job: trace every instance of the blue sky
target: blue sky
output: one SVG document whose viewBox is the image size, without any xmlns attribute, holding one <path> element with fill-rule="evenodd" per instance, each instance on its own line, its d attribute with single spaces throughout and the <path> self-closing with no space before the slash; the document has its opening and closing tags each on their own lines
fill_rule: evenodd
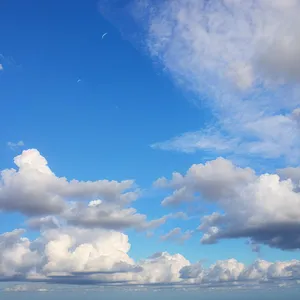
<svg viewBox="0 0 300 300">
<path fill-rule="evenodd" d="M 151 273 L 147 264 L 153 260 L 162 271 L 159 278 L 143 275 L 131 280 L 142 283 L 199 282 L 201 276 L 216 276 L 209 272 L 186 278 L 178 276 L 182 267 L 197 268 L 196 262 L 202 261 L 204 267 L 210 269 L 217 261 L 236 260 L 220 266 L 231 271 L 228 281 L 245 276 L 243 270 L 258 258 L 271 262 L 293 261 L 299 267 L 299 178 L 299 93 L 300 67 L 296 54 L 300 46 L 295 42 L 299 34 L 294 13 L 300 6 L 291 0 L 286 5 L 270 4 L 262 0 L 254 0 L 252 6 L 227 2 L 231 15 L 218 1 L 214 4 L 191 0 L 186 3 L 180 0 L 156 2 L 120 1 L 34 1 L 5 1 L 0 12 L 0 98 L 2 102 L 0 149 L 0 170 L 7 170 L 1 174 L 0 197 L 0 233 L 5 242 L 9 232 L 23 228 L 27 232 L 17 233 L 14 249 L 22 246 L 35 259 L 35 272 L 44 278 L 58 272 L 102 272 L 103 268 L 121 278 L 118 263 L 135 264 Z M 58 256 L 46 253 L 52 241 L 61 241 L 65 235 L 76 241 L 67 251 L 84 244 L 95 245 L 97 238 L 109 248 L 112 240 L 119 241 L 122 254 L 98 270 L 89 269 L 89 261 L 85 261 L 80 270 L 70 268 L 70 256 L 57 261 Z M 5 261 L 0 278 L 11 278 L 19 274 L 26 281 L 31 281 L 32 268 L 23 268 L 16 252 L 14 268 Z M 101 186 L 100 180 L 118 181 L 135 180 L 128 187 L 137 200 L 122 203 L 127 190 Z M 291 38 L 283 46 L 277 42 L 276 30 Z M 177 269 L 168 275 L 164 263 L 173 260 Z M 43 244 L 44 253 L 35 253 L 34 241 Z M 282 277 L 297 276 L 285 267 Z M 238 262 L 245 265 L 234 265 L 233 269 L 241 269 L 239 276 L 229 267 Z M 248 27 L 247 21 L 249 16 L 253 19 L 252 32 Z M 47 265 L 40 265 L 40 258 L 46 254 Z M 21 236 L 25 236 L 31 246 L 24 246 Z M 260 18 L 266 20 L 268 26 L 261 28 Z M 7 169 L 16 168 L 16 173 L 9 175 Z M 90 202 L 98 199 L 103 201 L 93 206 Z M 15 270 L 13 274 L 5 273 L 6 268 Z M 269 46 L 273 55 L 265 56 Z M 100 250 L 96 259 L 101 260 L 103 254 Z M 65 263 L 66 269 L 54 269 Z M 69 183 L 73 178 L 83 183 Z M 126 237 L 132 247 L 127 250 Z M 163 177 L 158 186 L 153 182 Z M 87 241 L 83 236 L 95 237 Z M 3 254 L 8 250 L 4 243 Z M 53 225 L 54 218 L 60 226 Z M 177 217 L 180 211 L 185 217 Z M 157 252 L 163 254 L 151 258 Z M 250 240 L 256 248 L 249 246 Z M 156 227 L 154 221 L 161 221 Z"/>
</svg>

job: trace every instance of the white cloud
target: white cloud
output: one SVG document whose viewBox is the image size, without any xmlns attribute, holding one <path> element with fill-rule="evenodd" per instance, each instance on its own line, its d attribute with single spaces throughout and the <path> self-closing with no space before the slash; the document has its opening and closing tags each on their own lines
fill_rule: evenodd
<svg viewBox="0 0 300 300">
<path fill-rule="evenodd" d="M 169 214 L 153 220 L 148 220 L 146 215 L 138 213 L 137 210 L 131 207 L 124 207 L 120 205 L 108 203 L 100 200 L 93 200 L 87 204 L 81 203 L 71 203 L 65 211 L 60 216 L 71 225 L 87 228 L 98 228 L 118 230 L 122 230 L 130 228 L 140 231 L 154 230 L 163 225 L 170 219 L 187 219 L 188 217 L 185 213 L 181 212 Z"/>
<path fill-rule="evenodd" d="M 132 208 L 123 208 L 117 205 L 92 201 L 87 207 L 83 203 L 78 203 L 72 206 L 63 213 L 63 217 L 68 221 L 68 223 L 73 225 L 93 228 L 97 227 L 101 228 L 110 229 L 121 230 L 125 228 L 135 228 L 137 229 L 146 226 L 146 215 L 140 214 L 137 213 L 136 209 Z"/>
<path fill-rule="evenodd" d="M 201 263 L 192 264 L 183 256 L 179 254 L 172 255 L 166 252 L 157 253 L 144 260 L 136 262 L 128 255 L 130 248 L 128 237 L 124 234 L 119 232 L 95 229 L 82 229 L 71 227 L 45 230 L 40 237 L 33 241 L 23 237 L 24 230 L 17 230 L 0 235 L 0 280 L 9 280 L 13 279 L 17 281 L 32 282 L 94 284 L 121 282 L 128 284 L 182 284 L 207 284 L 253 281 L 257 282 L 290 279 L 296 280 L 299 276 L 300 262 L 296 260 L 271 262 L 257 260 L 248 267 L 234 259 L 218 261 L 207 268 L 203 267 Z M 11 288 L 11 291 L 18 291 L 33 290 L 26 285 L 18 285 Z"/>
<path fill-rule="evenodd" d="M 63 177 L 57 177 L 49 167 L 45 158 L 35 149 L 23 151 L 21 155 L 15 157 L 14 161 L 19 170 L 11 169 L 6 169 L 1 172 L 0 191 L 0 209 L 4 211 L 10 211 L 19 212 L 31 218 L 25 222 L 29 228 L 35 230 L 43 230 L 51 228 L 57 228 L 67 224 L 87 228 L 94 228 L 120 230 L 131 228 L 141 231 L 153 230 L 164 224 L 170 219 L 180 218 L 182 219 L 187 218 L 186 214 L 180 213 L 166 215 L 154 220 L 148 220 L 146 215 L 138 213 L 136 209 L 130 206 L 141 194 L 139 189 L 135 186 L 134 181 L 130 180 L 120 181 L 122 182 L 103 180 L 93 181 L 83 181 L 73 180 L 69 181 Z"/>
<path fill-rule="evenodd" d="M 215 1 L 198 0 L 144 1 L 132 0 L 127 6 L 123 4 L 120 9 L 117 1 L 101 1 L 101 12 L 122 31 L 123 35 L 139 45 L 141 43 L 153 59 L 161 64 L 162 68 L 167 71 L 176 82 L 186 90 L 196 93 L 207 108 L 212 110 L 212 123 L 198 131 L 182 134 L 168 141 L 156 143 L 152 146 L 156 148 L 189 152 L 200 150 L 223 152 L 227 155 L 237 154 L 243 156 L 271 158 L 284 158 L 295 163 L 292 158 L 298 161 L 300 141 L 295 124 L 290 118 L 292 111 L 300 105 L 299 89 L 300 77 L 299 41 L 300 27 L 297 13 L 300 8 L 300 2 L 295 0 L 281 1 L 254 0 L 246 1 L 219 0 Z M 141 32 L 140 36 L 129 31 L 133 28 L 127 25 L 129 16 L 135 20 L 133 32 Z M 133 36 L 143 37 L 143 41 L 136 41 Z"/>
<path fill-rule="evenodd" d="M 203 232 L 202 243 L 206 244 L 215 243 L 220 239 L 231 238 L 249 238 L 257 244 L 263 244 L 284 249 L 300 249 L 300 237 L 299 233 L 300 223 L 300 209 L 299 205 L 300 200 L 299 187 L 299 182 L 293 183 L 291 179 L 282 179 L 276 174 L 268 174 L 256 175 L 252 169 L 248 168 L 243 169 L 235 166 L 228 160 L 220 158 L 205 164 L 193 165 L 184 176 L 176 172 L 170 181 L 164 178 L 157 180 L 156 186 L 171 188 L 175 190 L 172 195 L 163 200 L 163 205 L 185 202 L 191 199 L 177 198 L 177 191 L 185 190 L 195 201 L 210 201 L 216 203 L 219 211 L 204 217 L 198 229 Z"/>
<path fill-rule="evenodd" d="M 44 245 L 44 251 L 46 259 L 46 263 L 43 267 L 43 272 L 54 275 L 55 273 L 59 274 L 77 272 L 103 272 L 111 270 L 117 263 L 126 263 L 130 265 L 134 263 L 132 259 L 127 254 L 130 248 L 127 236 L 121 233 L 113 231 L 93 230 L 88 230 L 77 228 L 64 228 L 59 230 L 55 229 L 47 231 L 43 234 L 42 239 Z"/>
<path fill-rule="evenodd" d="M 231 162 L 223 158 L 219 158 L 204 164 L 195 164 L 190 168 L 185 176 L 178 173 L 173 173 L 172 178 L 170 181 L 164 178 L 159 179 L 153 184 L 157 187 L 170 187 L 175 189 L 174 193 L 163 200 L 162 205 L 168 205 L 177 204 L 195 199 L 195 193 L 199 191 L 202 193 L 205 198 L 214 200 L 223 197 L 229 197 L 235 194 L 239 188 L 255 178 L 254 171 L 249 168 L 244 169 L 237 167 Z"/>
<path fill-rule="evenodd" d="M 66 207 L 66 202 L 68 199 L 79 200 L 92 200 L 99 197 L 104 201 L 108 203 L 114 203 L 120 205 L 127 205 L 138 198 L 139 192 L 134 187 L 134 181 L 130 180 L 120 181 L 122 182 L 104 180 L 92 181 L 83 181 L 73 180 L 69 181 L 63 177 L 57 177 L 48 166 L 46 159 L 35 149 L 23 151 L 21 155 L 15 157 L 14 161 L 19 170 L 7 169 L 1 171 L 0 192 L 0 209 L 7 211 L 17 211 L 27 215 L 60 214 Z"/>
<path fill-rule="evenodd" d="M 13 231 L 5 233 L 0 235 L 0 254 L 1 252 L 0 261 L 0 278 L 4 278 L 8 277 L 12 278 L 17 277 L 25 277 L 34 267 L 39 262 L 40 258 L 37 252 L 30 249 L 31 243 L 29 239 L 21 237 L 25 231 L 21 229 L 17 229 Z"/>
<path fill-rule="evenodd" d="M 228 259 L 230 260 L 218 261 L 206 269 L 199 263 L 193 264 L 185 267 L 180 271 L 181 275 L 181 278 L 190 283 L 195 283 L 230 282 L 235 282 L 242 281 L 240 282 L 251 281 L 261 282 L 272 281 L 278 279 L 297 279 L 297 276 L 293 276 L 292 268 L 297 268 L 299 265 L 299 261 L 295 260 L 289 261 L 278 261 L 274 263 L 262 260 L 258 260 L 248 266 L 241 263 L 234 259 Z"/>
<path fill-rule="evenodd" d="M 144 270 L 140 273 L 135 274 L 135 281 L 139 283 L 171 283 L 180 282 L 180 270 L 184 267 L 190 264 L 190 262 L 180 254 L 171 255 L 166 252 L 160 252 L 162 253 L 157 253 L 153 255 L 147 259 L 140 262 L 140 264 L 143 269 Z"/>
<path fill-rule="evenodd" d="M 3 71 L 4 69 L 2 64 L 0 64 L 0 71 Z"/>
</svg>

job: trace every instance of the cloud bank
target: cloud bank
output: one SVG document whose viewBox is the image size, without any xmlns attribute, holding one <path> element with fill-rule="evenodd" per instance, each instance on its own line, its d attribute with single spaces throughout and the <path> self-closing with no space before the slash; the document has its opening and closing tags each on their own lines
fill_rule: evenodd
<svg viewBox="0 0 300 300">
<path fill-rule="evenodd" d="M 8 280 L 34 282 L 77 284 L 124 284 L 128 285 L 175 284 L 187 285 L 216 284 L 235 282 L 253 282 L 283 280 L 295 280 L 299 278 L 300 262 L 296 260 L 284 262 L 277 262 L 273 263 L 262 260 L 258 260 L 248 266 L 233 259 L 219 261 L 205 269 L 200 263 L 192 264 L 183 256 L 179 254 L 172 255 L 166 252 L 157 253 L 144 260 L 136 262 L 128 255 L 130 244 L 126 235 L 120 232 L 95 229 L 83 229 L 72 227 L 66 227 L 62 229 L 52 229 L 44 231 L 38 239 L 32 241 L 24 237 L 25 231 L 20 229 L 0 235 L 0 250 L 2 254 L 0 261 L 0 280 Z"/>
</svg>

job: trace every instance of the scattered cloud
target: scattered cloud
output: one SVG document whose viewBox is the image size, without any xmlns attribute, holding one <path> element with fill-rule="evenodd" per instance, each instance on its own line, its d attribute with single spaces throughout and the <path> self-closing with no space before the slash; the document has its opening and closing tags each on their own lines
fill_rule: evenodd
<svg viewBox="0 0 300 300">
<path fill-rule="evenodd" d="M 0 71 L 3 71 L 4 69 L 2 64 L 0 64 Z"/>
<path fill-rule="evenodd" d="M 15 151 L 16 150 L 19 148 L 24 146 L 25 145 L 23 141 L 19 141 L 15 143 L 13 142 L 8 142 L 7 145 L 10 149 Z M 1 71 L 1 67 L 0 69 Z"/>
<path fill-rule="evenodd" d="M 189 240 L 192 236 L 193 231 L 188 230 L 184 232 L 182 232 L 182 229 L 178 227 L 177 227 L 173 229 L 166 234 L 161 236 L 161 240 L 166 241 L 172 241 L 182 244 L 187 240 Z"/>
</svg>

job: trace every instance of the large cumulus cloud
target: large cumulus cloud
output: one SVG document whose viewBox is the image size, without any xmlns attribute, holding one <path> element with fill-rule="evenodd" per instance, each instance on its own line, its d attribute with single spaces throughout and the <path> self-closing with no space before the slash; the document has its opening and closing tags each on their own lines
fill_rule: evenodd
<svg viewBox="0 0 300 300">
<path fill-rule="evenodd" d="M 281 177 L 277 174 L 257 174 L 250 168 L 239 168 L 226 159 L 220 158 L 203 164 L 194 165 L 188 170 L 186 176 L 175 172 L 171 180 L 164 178 L 159 179 L 155 182 L 156 186 L 174 189 L 173 194 L 165 198 L 161 204 L 166 205 L 172 205 L 190 201 L 211 202 L 217 204 L 219 210 L 209 215 L 204 216 L 198 229 L 203 232 L 202 243 L 207 244 L 214 243 L 221 239 L 230 238 L 251 238 L 253 242 L 266 244 L 270 246 L 285 249 L 300 249 L 300 206 L 299 182 L 297 169 L 280 170 Z M 292 174 L 292 179 L 285 177 Z"/>
<path fill-rule="evenodd" d="M 15 157 L 14 161 L 19 170 L 7 169 L 1 171 L 0 196 L 0 209 L 7 211 L 18 211 L 26 215 L 38 215 L 60 213 L 65 207 L 65 199 L 90 200 L 101 198 L 108 202 L 119 203 L 129 203 L 137 198 L 137 193 L 133 191 L 126 191 L 134 188 L 134 182 L 131 180 L 126 180 L 121 182 L 104 180 L 83 182 L 85 181 L 72 180 L 70 181 L 63 177 L 57 177 L 48 166 L 47 160 L 35 149 L 26 150 L 20 155 Z"/>
<path fill-rule="evenodd" d="M 26 222 L 29 228 L 37 230 L 50 227 L 54 228 L 64 224 L 68 224 L 88 228 L 96 228 L 122 230 L 133 228 L 137 230 L 149 230 L 157 228 L 166 222 L 169 218 L 174 216 L 164 216 L 155 220 L 148 220 L 146 215 L 138 213 L 136 209 L 130 206 L 141 195 L 140 191 L 133 180 L 115 181 L 104 180 L 92 181 L 67 180 L 65 177 L 57 177 L 49 167 L 46 159 L 41 155 L 37 149 L 30 149 L 24 151 L 13 159 L 18 169 L 5 169 L 1 171 L 0 184 L 0 210 L 7 212 L 18 212 L 30 217 Z"/>
</svg>

